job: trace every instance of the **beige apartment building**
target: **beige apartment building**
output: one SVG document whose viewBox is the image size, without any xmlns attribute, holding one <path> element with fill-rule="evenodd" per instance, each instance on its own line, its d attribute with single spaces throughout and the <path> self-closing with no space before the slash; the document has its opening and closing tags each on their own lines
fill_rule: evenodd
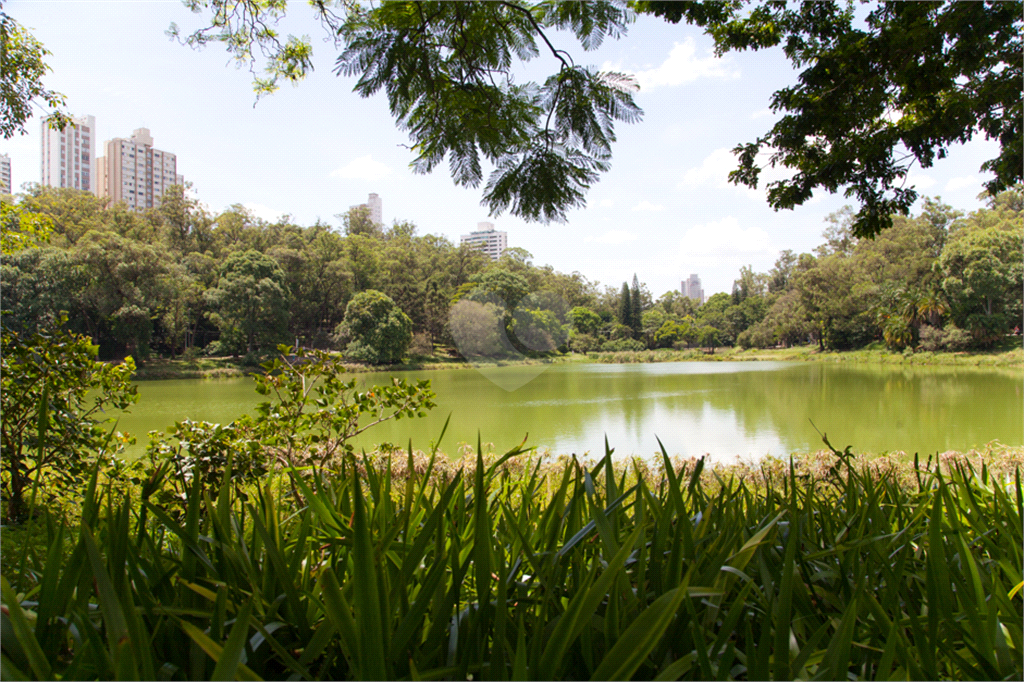
<svg viewBox="0 0 1024 682">
<path fill-rule="evenodd" d="M 177 173 L 176 155 L 154 148 L 152 135 L 146 127 L 134 130 L 131 138 L 115 138 L 105 143 L 105 155 L 96 159 L 96 194 L 100 197 L 109 197 L 112 202 L 124 201 L 131 209 L 142 210 L 159 206 L 166 189 L 172 185 L 184 183 L 183 176 Z"/>
<path fill-rule="evenodd" d="M 41 184 L 45 186 L 95 191 L 91 170 L 93 162 L 93 148 L 96 126 L 95 117 L 94 116 L 73 117 L 63 131 L 57 130 L 50 127 L 46 118 L 41 121 L 42 132 Z"/>
<path fill-rule="evenodd" d="M 11 164 L 9 155 L 5 153 L 6 154 L 0 154 L 0 193 L 7 194 L 12 194 L 12 187 Z"/>
<path fill-rule="evenodd" d="M 696 274 L 691 274 L 689 278 L 681 282 L 681 293 L 685 296 L 697 301 L 698 305 L 702 305 L 705 301 L 705 296 L 699 276 Z"/>
<path fill-rule="evenodd" d="M 374 224 L 383 225 L 382 208 L 382 200 L 378 194 L 370 192 L 367 203 L 350 206 L 350 210 L 364 207 L 368 209 L 370 219 Z"/>
<path fill-rule="evenodd" d="M 487 222 L 478 222 L 478 229 L 467 235 L 461 235 L 460 244 L 467 244 L 484 252 L 493 260 L 498 260 L 503 252 L 507 247 L 507 233 L 502 231 L 496 231 L 493 223 Z"/>
</svg>

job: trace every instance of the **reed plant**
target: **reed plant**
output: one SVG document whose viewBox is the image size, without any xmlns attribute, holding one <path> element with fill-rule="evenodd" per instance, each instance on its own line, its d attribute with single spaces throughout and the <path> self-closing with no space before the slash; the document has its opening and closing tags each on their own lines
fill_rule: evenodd
<svg viewBox="0 0 1024 682">
<path fill-rule="evenodd" d="M 763 468 L 757 477 L 722 476 L 699 461 L 678 466 L 663 452 L 658 470 L 637 462 L 617 466 L 611 448 L 592 466 L 571 459 L 549 467 L 521 446 L 486 462 L 478 445 L 472 465 L 438 474 L 437 452 L 418 463 L 409 451 L 376 460 L 348 453 L 331 469 L 285 469 L 286 486 L 268 480 L 243 497 L 232 483 L 230 455 L 217 489 L 195 475 L 181 506 L 165 506 L 157 493 L 169 484 L 166 465 L 157 466 L 134 494 L 117 494 L 99 484 L 98 468 L 83 496 L 80 523 L 74 529 L 49 520 L 49 553 L 24 574 L 13 575 L 3 564 L 2 675 L 4 679 L 893 679 L 1020 679 L 1022 675 L 1022 491 L 1019 469 L 1008 477 L 968 462 L 915 462 L 908 478 L 891 469 L 862 467 L 846 452 L 833 451 L 831 464 L 813 473 L 790 466 Z"/>
</svg>

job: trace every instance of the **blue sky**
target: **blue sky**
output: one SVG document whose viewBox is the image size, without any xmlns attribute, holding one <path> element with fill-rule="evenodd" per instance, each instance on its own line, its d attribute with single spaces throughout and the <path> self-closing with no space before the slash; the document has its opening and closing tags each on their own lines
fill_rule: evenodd
<svg viewBox="0 0 1024 682">
<path fill-rule="evenodd" d="M 383 94 L 365 100 L 352 92 L 354 80 L 331 73 L 336 52 L 304 3 L 294 3 L 281 31 L 313 38 L 315 72 L 297 87 L 286 86 L 255 104 L 250 75 L 215 44 L 199 52 L 170 41 L 164 33 L 173 20 L 186 32 L 200 23 L 179 1 L 124 2 L 15 0 L 5 3 L 5 11 L 33 31 L 52 53 L 46 85 L 65 94 L 72 114 L 96 116 L 99 140 L 129 136 L 134 128 L 149 127 L 157 147 L 177 154 L 179 172 L 193 183 L 195 195 L 215 212 L 239 202 L 269 221 L 288 213 L 300 225 L 322 220 L 338 225 L 336 216 L 374 191 L 382 196 L 385 223 L 398 218 L 416 223 L 420 233 L 444 234 L 454 241 L 486 219 L 508 233 L 509 245 L 528 249 L 536 261 L 616 287 L 637 273 L 656 296 L 679 285 L 691 272 L 700 274 L 707 294 L 729 290 L 742 264 L 767 271 L 781 249 L 808 251 L 819 243 L 825 217 L 851 201 L 822 192 L 794 211 L 773 212 L 764 201 L 764 193 L 728 184 L 725 177 L 735 164 L 729 150 L 766 132 L 777 118 L 768 108 L 772 92 L 797 80 L 780 50 L 712 57 L 710 40 L 697 29 L 640 16 L 626 37 L 586 54 L 569 36 L 555 36 L 557 46 L 569 50 L 578 63 L 634 73 L 642 88 L 635 101 L 646 111 L 642 123 L 619 126 L 612 167 L 589 192 L 587 208 L 570 212 L 567 224 L 531 224 L 505 214 L 492 219 L 480 204 L 481 190 L 455 187 L 443 166 L 430 175 L 413 174 L 407 137 L 395 127 Z M 910 180 L 921 191 L 969 212 L 982 206 L 976 198 L 987 176 L 978 172 L 980 164 L 997 153 L 997 144 L 978 138 L 929 169 L 912 171 Z M 14 188 L 39 180 L 39 122 L 33 118 L 27 135 L 0 142 L 0 151 L 11 155 Z M 543 55 L 522 69 L 522 77 L 540 78 L 557 68 L 553 58 Z"/>
</svg>

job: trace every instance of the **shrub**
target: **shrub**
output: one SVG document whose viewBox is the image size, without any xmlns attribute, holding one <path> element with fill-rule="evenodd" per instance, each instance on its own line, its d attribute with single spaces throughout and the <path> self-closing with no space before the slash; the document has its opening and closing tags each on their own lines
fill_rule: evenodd
<svg viewBox="0 0 1024 682">
<path fill-rule="evenodd" d="M 945 350 L 952 351 L 961 351 L 966 350 L 972 346 L 974 342 L 974 338 L 970 332 L 960 328 L 953 324 L 949 324 L 943 329 L 942 346 Z"/>
<path fill-rule="evenodd" d="M 627 338 L 607 341 L 600 345 L 600 350 L 604 352 L 639 351 L 645 350 L 646 346 L 642 341 Z"/>
<path fill-rule="evenodd" d="M 598 349 L 599 345 L 599 340 L 592 335 L 575 333 L 570 338 L 568 344 L 569 350 L 575 353 L 587 353 Z"/>
<path fill-rule="evenodd" d="M 345 347 L 344 353 L 348 358 L 370 364 L 388 364 L 400 362 L 404 356 L 412 339 L 412 321 L 387 295 L 375 290 L 368 290 L 356 294 L 350 301 L 346 309 L 344 321 L 337 326 L 334 340 Z"/>
<path fill-rule="evenodd" d="M 942 329 L 929 325 L 923 325 L 919 331 L 919 345 L 922 350 L 933 352 L 943 349 L 943 344 L 944 334 Z"/>
<path fill-rule="evenodd" d="M 433 354 L 433 343 L 430 334 L 423 332 L 413 334 L 411 343 L 409 347 L 409 354 L 413 356 L 425 357 Z"/>
<path fill-rule="evenodd" d="M 30 483 L 38 485 L 41 474 L 47 472 L 46 488 L 73 488 L 82 484 L 84 474 L 97 457 L 111 457 L 115 442 L 104 427 L 103 413 L 107 409 L 123 409 L 137 401 L 137 389 L 129 383 L 136 366 L 130 356 L 120 365 L 112 365 L 97 361 L 98 348 L 85 337 L 70 333 L 55 325 L 42 332 L 24 335 L 6 329 L 0 338 L 0 438 L 3 467 L 2 486 L 7 502 L 8 521 L 20 521 L 26 512 L 24 494 Z"/>
</svg>

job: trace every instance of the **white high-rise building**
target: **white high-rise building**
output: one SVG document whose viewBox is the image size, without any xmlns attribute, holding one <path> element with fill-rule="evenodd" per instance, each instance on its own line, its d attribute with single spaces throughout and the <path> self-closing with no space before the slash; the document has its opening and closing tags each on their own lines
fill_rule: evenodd
<svg viewBox="0 0 1024 682">
<path fill-rule="evenodd" d="M 507 233 L 495 230 L 494 224 L 489 222 L 479 222 L 477 230 L 467 235 L 461 235 L 460 244 L 466 244 L 479 249 L 485 253 L 493 260 L 498 260 L 503 252 L 507 247 Z"/>
<path fill-rule="evenodd" d="M 46 118 L 42 120 L 41 184 L 45 186 L 95 191 L 94 180 L 91 176 L 95 135 L 95 117 L 87 115 L 82 117 L 73 117 L 62 132 L 50 127 Z"/>
<path fill-rule="evenodd" d="M 134 131 L 131 138 L 115 138 L 105 143 L 105 155 L 96 159 L 96 194 L 100 197 L 109 197 L 112 202 L 124 201 L 131 209 L 142 210 L 159 206 L 165 190 L 173 184 L 184 185 L 184 177 L 177 173 L 176 154 L 153 148 L 153 139 L 148 128 L 139 128 Z"/>
<path fill-rule="evenodd" d="M 681 293 L 686 296 L 696 301 L 699 305 L 704 303 L 705 299 L 700 279 L 697 274 L 691 274 L 687 280 L 681 282 Z"/>
<path fill-rule="evenodd" d="M 378 194 L 370 192 L 367 203 L 350 206 L 350 210 L 362 207 L 369 209 L 369 217 L 374 224 L 383 225 L 382 208 L 382 200 Z"/>
<path fill-rule="evenodd" d="M 5 153 L 6 154 L 0 154 L 0 193 L 7 194 L 12 194 L 12 186 L 11 165 L 9 155 Z"/>
</svg>

